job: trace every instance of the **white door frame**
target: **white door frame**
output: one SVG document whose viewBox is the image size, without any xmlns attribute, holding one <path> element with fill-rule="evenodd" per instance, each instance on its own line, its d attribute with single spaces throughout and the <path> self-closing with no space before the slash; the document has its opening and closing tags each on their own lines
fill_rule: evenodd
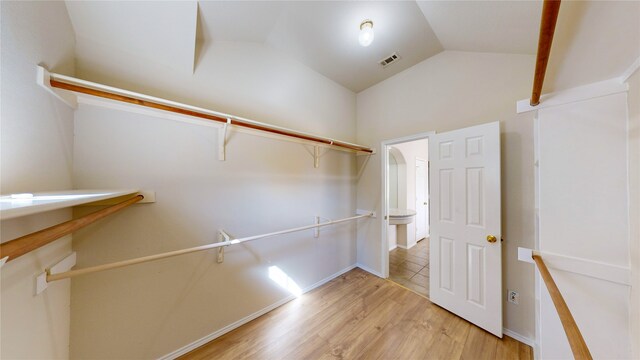
<svg viewBox="0 0 640 360">
<path fill-rule="evenodd" d="M 424 161 L 426 165 L 426 169 L 425 180 L 426 190 L 425 197 L 427 204 L 428 207 L 430 203 L 429 194 L 429 162 L 428 157 L 426 158 L 420 157 L 416 157 L 415 160 L 418 161 Z M 425 226 L 426 224 L 425 237 L 429 237 L 429 212 L 428 209 L 426 214 L 427 216 Z M 416 245 L 418 240 L 417 233 L 417 225 L 416 227 Z M 417 211 L 417 203 L 416 205 L 416 213 Z M 417 177 L 417 172 L 416 174 L 416 179 Z M 416 180 L 416 185 L 417 183 L 417 178 Z M 417 185 L 416 188 L 417 190 Z"/>
<path fill-rule="evenodd" d="M 398 144 L 412 141 L 426 139 L 428 140 L 430 136 L 435 134 L 435 131 L 429 131 L 398 138 L 381 141 L 381 178 L 381 182 L 382 186 L 381 191 L 381 202 L 382 206 L 380 250 L 381 252 L 381 264 L 382 274 L 385 278 L 389 278 L 389 255 L 388 236 L 387 232 L 388 228 L 388 176 L 388 152 L 387 147 Z"/>
</svg>

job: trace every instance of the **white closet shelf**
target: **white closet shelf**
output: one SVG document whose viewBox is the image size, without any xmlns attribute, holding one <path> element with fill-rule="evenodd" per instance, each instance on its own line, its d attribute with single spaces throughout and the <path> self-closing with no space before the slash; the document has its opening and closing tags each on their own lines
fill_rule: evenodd
<svg viewBox="0 0 640 360">
<path fill-rule="evenodd" d="M 219 126 L 225 130 L 228 124 L 241 130 L 265 135 L 269 137 L 275 136 L 298 142 L 309 143 L 338 150 L 353 152 L 359 154 L 370 155 L 375 153 L 374 149 L 369 147 L 273 125 L 215 111 L 117 88 L 72 77 L 48 72 L 45 68 L 38 66 L 37 82 L 56 97 L 70 106 L 76 108 L 77 102 L 87 99 L 86 103 L 95 103 L 96 98 L 105 100 L 114 107 L 139 113 L 143 109 L 150 110 L 157 114 L 177 120 L 193 123 Z M 122 104 L 129 105 L 123 108 Z M 221 161 L 225 157 L 221 155 Z"/>
<path fill-rule="evenodd" d="M 138 189 L 127 189 L 125 190 L 71 190 L 52 192 L 26 193 L 6 195 L 0 196 L 0 219 L 4 220 L 14 218 L 35 214 L 47 211 L 54 210 L 106 200 L 139 193 Z M 141 202 L 154 202 L 153 196 L 148 196 L 145 191 L 145 199 Z"/>
</svg>

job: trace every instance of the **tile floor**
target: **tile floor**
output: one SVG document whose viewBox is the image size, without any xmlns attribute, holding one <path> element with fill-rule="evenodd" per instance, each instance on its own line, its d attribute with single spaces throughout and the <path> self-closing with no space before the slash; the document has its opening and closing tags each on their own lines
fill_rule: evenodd
<svg viewBox="0 0 640 360">
<path fill-rule="evenodd" d="M 429 237 L 419 241 L 416 245 L 409 249 L 397 248 L 389 252 L 389 280 L 393 281 L 422 295 L 429 297 Z"/>
</svg>

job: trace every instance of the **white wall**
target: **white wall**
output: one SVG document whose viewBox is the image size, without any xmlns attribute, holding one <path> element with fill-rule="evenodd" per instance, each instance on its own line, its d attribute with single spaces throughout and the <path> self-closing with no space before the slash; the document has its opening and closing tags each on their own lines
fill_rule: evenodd
<svg viewBox="0 0 640 360">
<path fill-rule="evenodd" d="M 630 242 L 629 246 L 630 254 L 631 280 L 632 287 L 631 292 L 630 309 L 631 339 L 636 339 L 636 341 L 632 341 L 632 354 L 634 358 L 640 358 L 640 340 L 640 71 L 636 71 L 634 75 L 628 80 L 629 90 L 627 98 L 628 104 L 628 111 L 629 121 L 628 125 L 629 173 L 629 208 L 630 232 L 629 236 Z"/>
<path fill-rule="evenodd" d="M 350 91 L 280 52 L 258 43 L 226 42 L 221 41 L 203 45 L 194 75 L 188 76 L 164 66 L 102 44 L 96 44 L 79 38 L 76 51 L 77 73 L 79 77 L 133 91 L 216 110 L 268 123 L 327 136 L 346 141 L 355 141 L 355 95 Z"/>
<path fill-rule="evenodd" d="M 532 114 L 515 115 L 515 102 L 529 95 L 534 63 L 534 56 L 445 51 L 358 94 L 357 98 L 358 142 L 379 146 L 381 141 L 423 132 L 452 130 L 482 123 L 500 120 L 502 136 L 502 181 L 504 250 L 503 255 L 504 299 L 507 289 L 519 290 L 521 297 L 519 306 L 505 302 L 504 311 L 505 327 L 531 339 L 534 335 L 534 304 L 533 267 L 517 262 L 517 246 L 534 247 L 533 126 Z M 377 271 L 382 271 L 380 218 L 358 227 L 358 262 Z M 373 208 L 381 212 L 381 172 L 379 155 L 373 155 L 358 182 L 358 208 Z"/>
<path fill-rule="evenodd" d="M 416 158 L 428 160 L 428 143 L 426 139 L 392 145 L 401 152 L 406 162 L 405 170 L 406 174 L 403 196 L 406 198 L 401 202 L 406 209 L 416 210 L 415 200 L 416 194 L 416 169 L 415 171 Z M 409 249 L 417 243 L 416 234 L 416 221 L 406 225 L 406 232 L 407 236 L 406 243 L 401 244 Z M 428 225 L 428 220 L 424 223 Z"/>
<path fill-rule="evenodd" d="M 215 242 L 219 228 L 238 238 L 313 223 L 315 215 L 337 219 L 355 214 L 355 156 L 349 152 L 323 151 L 318 170 L 313 167 L 313 150 L 310 146 L 234 132 L 228 136 L 227 161 L 217 160 L 217 129 L 82 104 L 75 115 L 74 178 L 78 187 L 142 188 L 156 191 L 156 204 L 135 206 L 74 237 L 74 248 L 78 253 L 78 267 L 103 263 Z M 76 278 L 72 285 L 71 358 L 155 358 L 169 353 L 291 295 L 269 279 L 269 267 L 276 265 L 303 289 L 356 263 L 355 224 L 347 223 L 321 229 L 320 238 L 313 238 L 313 230 L 261 240 L 227 249 L 224 264 L 217 264 L 215 250 Z M 193 77 L 177 74 L 157 65 L 121 54 L 109 55 L 109 49 L 98 50 L 85 44 L 79 45 L 78 61 L 79 77 L 182 101 L 264 121 L 351 141 L 355 140 L 355 94 L 277 52 L 259 44 L 216 43 L 206 47 Z"/>
<path fill-rule="evenodd" d="M 1 130 L 0 189 L 1 194 L 71 189 L 72 185 L 71 175 L 73 136 L 73 112 L 36 85 L 36 65 L 41 63 L 58 72 L 73 75 L 74 34 L 63 2 L 3 2 L 1 4 L 1 106 L 0 126 Z M 67 236 L 6 264 L 1 269 L 0 312 L 0 359 L 68 358 L 70 285 L 68 280 L 54 284 L 41 295 L 34 296 L 34 277 L 71 252 L 71 237 Z M 4 242 L 69 219 L 72 212 L 63 210 L 16 219 L 1 221 L 1 237 Z"/>
<path fill-rule="evenodd" d="M 538 110 L 538 126 L 539 186 L 539 251 L 584 259 L 595 269 L 619 271 L 629 267 L 629 228 L 627 132 L 627 93 L 611 95 Z M 631 359 L 629 286 L 571 272 L 550 269 L 576 321 L 594 358 Z M 540 358 L 550 359 L 571 357 L 571 352 L 555 308 L 546 289 L 542 285 L 540 303 Z"/>
</svg>

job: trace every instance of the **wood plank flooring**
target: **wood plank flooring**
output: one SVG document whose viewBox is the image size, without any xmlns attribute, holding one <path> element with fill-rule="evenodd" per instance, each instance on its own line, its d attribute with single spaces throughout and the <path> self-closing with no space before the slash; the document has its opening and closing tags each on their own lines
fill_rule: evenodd
<svg viewBox="0 0 640 360">
<path fill-rule="evenodd" d="M 500 339 L 433 304 L 429 300 L 390 281 L 376 277 L 360 269 L 355 269 L 306 294 L 185 355 L 180 359 L 405 359 L 532 359 L 532 351 L 530 347 L 506 336 Z"/>
<path fill-rule="evenodd" d="M 424 296 L 429 297 L 429 238 L 425 238 L 409 249 L 403 249 L 398 247 L 389 252 L 389 280 L 397 283 Z"/>
</svg>

